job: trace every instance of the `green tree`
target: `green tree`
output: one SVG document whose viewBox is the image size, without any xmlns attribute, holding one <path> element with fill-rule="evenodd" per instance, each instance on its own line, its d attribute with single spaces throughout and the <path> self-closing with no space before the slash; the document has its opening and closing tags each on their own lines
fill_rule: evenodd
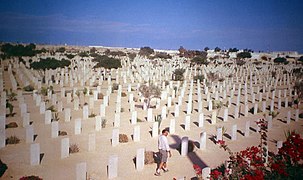
<svg viewBox="0 0 303 180">
<path fill-rule="evenodd" d="M 286 63 L 287 61 L 287 59 L 283 57 L 278 57 L 274 59 L 274 63 Z"/>
<path fill-rule="evenodd" d="M 204 50 L 206 53 L 209 49 L 209 47 L 205 47 Z"/>
<path fill-rule="evenodd" d="M 94 62 L 98 62 L 97 63 L 94 67 L 95 68 L 103 67 L 107 69 L 111 69 L 113 68 L 115 69 L 120 68 L 122 67 L 121 62 L 121 60 L 119 59 L 109 57 L 105 55 L 101 56 L 98 56 L 93 59 Z"/>
<path fill-rule="evenodd" d="M 198 57 L 193 57 L 195 58 L 191 59 L 191 62 L 196 64 L 201 65 L 202 64 L 207 65 L 208 63 L 206 56 L 196 56 Z"/>
<path fill-rule="evenodd" d="M 54 58 L 49 58 L 49 57 L 45 59 L 42 59 L 41 57 L 40 61 L 36 62 L 32 62 L 30 65 L 30 67 L 36 70 L 55 69 L 58 68 L 63 68 L 70 65 L 72 63 L 68 60 L 62 59 L 63 60 L 58 60 Z"/>
<path fill-rule="evenodd" d="M 221 50 L 221 48 L 217 47 L 213 50 L 216 52 L 220 52 Z"/>
<path fill-rule="evenodd" d="M 64 53 L 66 51 L 65 47 L 60 47 L 57 51 L 57 52 Z"/>
<path fill-rule="evenodd" d="M 152 48 L 148 47 L 141 47 L 139 53 L 139 55 L 144 56 L 149 56 L 154 53 L 154 50 Z"/>
<path fill-rule="evenodd" d="M 184 75 L 185 69 L 184 69 L 178 68 L 180 69 L 175 69 L 173 73 L 173 80 L 176 81 L 180 81 L 184 80 Z"/>
<path fill-rule="evenodd" d="M 237 54 L 237 58 L 240 59 L 251 58 L 252 57 L 250 52 L 241 52 Z"/>
</svg>

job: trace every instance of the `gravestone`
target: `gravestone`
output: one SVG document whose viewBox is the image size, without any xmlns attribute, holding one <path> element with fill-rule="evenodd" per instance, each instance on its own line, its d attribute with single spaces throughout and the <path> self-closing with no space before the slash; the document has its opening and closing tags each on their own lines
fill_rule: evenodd
<svg viewBox="0 0 303 180">
<path fill-rule="evenodd" d="M 134 126 L 133 138 L 134 142 L 139 142 L 140 140 L 140 126 L 138 125 L 136 126 Z"/>
<path fill-rule="evenodd" d="M 87 166 L 86 162 L 80 162 L 82 163 L 77 163 L 76 168 L 76 180 L 87 180 Z"/>
<path fill-rule="evenodd" d="M 207 139 L 206 132 L 202 132 L 200 135 L 200 148 L 201 150 L 205 150 L 206 148 L 206 141 Z"/>
<path fill-rule="evenodd" d="M 147 112 L 148 110 L 147 115 L 147 120 L 148 122 L 152 122 L 153 120 L 153 109 L 152 108 L 148 108 Z"/>
<path fill-rule="evenodd" d="M 34 130 L 33 125 L 28 125 L 25 127 L 26 133 L 26 143 L 32 143 L 34 140 Z"/>
<path fill-rule="evenodd" d="M 188 114 L 185 118 L 185 131 L 189 131 L 190 129 L 191 118 Z"/>
<path fill-rule="evenodd" d="M 288 111 L 287 114 L 287 124 L 290 124 L 291 118 L 291 111 Z"/>
<path fill-rule="evenodd" d="M 83 108 L 83 120 L 84 120 L 88 119 L 89 113 L 89 106 L 88 105 L 84 105 Z"/>
<path fill-rule="evenodd" d="M 134 111 L 130 114 L 132 115 L 131 119 L 131 123 L 132 125 L 137 124 L 137 111 Z"/>
<path fill-rule="evenodd" d="M 119 129 L 113 129 L 112 134 L 112 146 L 114 147 L 118 145 L 119 143 Z"/>
<path fill-rule="evenodd" d="M 182 137 L 181 144 L 181 156 L 186 156 L 188 153 L 188 137 Z"/>
<path fill-rule="evenodd" d="M 159 133 L 159 122 L 154 122 L 153 124 L 152 133 L 152 137 L 157 137 Z"/>
<path fill-rule="evenodd" d="M 64 116 L 65 122 L 70 122 L 71 118 L 71 109 L 69 108 L 65 108 L 64 111 Z"/>
<path fill-rule="evenodd" d="M 198 124 L 199 127 L 203 127 L 204 125 L 204 113 L 200 113 L 199 115 Z"/>
<path fill-rule="evenodd" d="M 35 144 L 31 144 L 30 147 L 30 165 L 34 166 L 35 165 L 39 165 L 40 163 L 40 144 L 38 143 L 33 143 Z"/>
<path fill-rule="evenodd" d="M 81 126 L 81 120 L 82 119 L 78 118 L 76 119 L 75 120 L 75 130 L 74 128 L 75 135 L 77 135 L 81 134 L 82 126 L 81 128 L 82 124 Z"/>
<path fill-rule="evenodd" d="M 118 156 L 116 155 L 112 155 L 109 157 L 108 172 L 108 179 L 112 179 L 117 177 L 118 175 Z"/>
<path fill-rule="evenodd" d="M 69 138 L 65 138 L 61 139 L 61 159 L 63 159 L 69 157 Z"/>
<path fill-rule="evenodd" d="M 95 131 L 101 131 L 102 125 L 101 126 L 102 121 L 101 116 L 95 116 Z"/>
<path fill-rule="evenodd" d="M 222 132 L 223 134 L 222 130 L 222 127 L 218 127 L 217 130 L 217 132 L 216 141 L 223 140 Z"/>
<path fill-rule="evenodd" d="M 50 124 L 51 122 L 52 114 L 51 110 L 46 110 L 45 113 L 45 124 Z"/>
<path fill-rule="evenodd" d="M 121 116 L 120 113 L 115 113 L 114 120 L 114 127 L 120 127 L 120 120 Z"/>
<path fill-rule="evenodd" d="M 25 126 L 29 125 L 30 117 L 30 113 L 25 113 L 22 118 L 22 127 L 27 127 Z"/>
<path fill-rule="evenodd" d="M 51 124 L 51 137 L 54 138 L 58 137 L 59 127 L 58 121 L 53 121 Z"/>
<path fill-rule="evenodd" d="M 250 135 L 250 121 L 246 121 L 245 126 L 245 131 L 244 136 L 247 137 Z"/>
<path fill-rule="evenodd" d="M 212 114 L 211 118 L 212 116 L 211 120 L 211 124 L 216 124 L 217 115 L 217 111 L 215 109 L 212 113 Z"/>
<path fill-rule="evenodd" d="M 137 171 L 139 171 L 143 170 L 144 166 L 145 156 L 145 149 L 143 148 L 139 148 L 141 149 L 137 149 L 136 162 L 136 167 Z"/>
<path fill-rule="evenodd" d="M 231 139 L 232 141 L 237 140 L 237 124 L 233 125 L 232 126 Z"/>
<path fill-rule="evenodd" d="M 175 132 L 175 119 L 171 119 L 170 121 L 169 132 L 172 134 L 176 133 Z"/>
<path fill-rule="evenodd" d="M 95 151 L 96 147 L 96 134 L 94 133 L 89 133 L 88 136 L 88 151 L 91 151 L 89 152 L 94 151 Z"/>
<path fill-rule="evenodd" d="M 271 129 L 272 127 L 272 125 L 273 121 L 272 123 L 273 117 L 272 116 L 268 116 L 267 120 L 268 122 L 268 129 Z"/>
<path fill-rule="evenodd" d="M 174 117 L 179 117 L 179 106 L 180 108 L 179 104 L 177 105 L 175 105 L 174 113 Z"/>
</svg>

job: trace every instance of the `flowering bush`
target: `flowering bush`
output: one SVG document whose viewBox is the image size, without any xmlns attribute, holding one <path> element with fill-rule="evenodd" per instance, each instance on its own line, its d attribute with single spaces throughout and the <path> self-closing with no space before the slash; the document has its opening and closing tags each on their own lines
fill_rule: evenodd
<svg viewBox="0 0 303 180">
<path fill-rule="evenodd" d="M 298 133 L 292 132 L 279 150 L 277 154 L 272 153 L 268 153 L 267 146 L 267 124 L 264 119 L 260 119 L 257 123 L 260 128 L 259 133 L 261 136 L 261 141 L 258 147 L 253 146 L 249 147 L 242 151 L 234 153 L 228 147 L 223 140 L 218 140 L 217 143 L 222 148 L 229 153 L 230 156 L 228 162 L 227 160 L 227 165 L 223 164 L 215 169 L 211 170 L 210 176 L 212 180 L 235 179 L 244 180 L 279 179 L 303 179 L 303 140 Z M 194 164 L 194 167 L 196 174 L 202 176 L 200 173 L 201 168 Z"/>
</svg>

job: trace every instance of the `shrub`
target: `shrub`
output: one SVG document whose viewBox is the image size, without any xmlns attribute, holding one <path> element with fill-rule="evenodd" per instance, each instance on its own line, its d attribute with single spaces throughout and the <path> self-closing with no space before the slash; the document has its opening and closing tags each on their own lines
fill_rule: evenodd
<svg viewBox="0 0 303 180">
<path fill-rule="evenodd" d="M 201 65 L 202 64 L 207 65 L 208 63 L 206 56 L 198 56 L 194 57 L 192 60 L 191 58 L 191 62 L 196 64 Z"/>
<path fill-rule="evenodd" d="M 20 141 L 21 140 L 17 137 L 15 136 L 11 136 L 6 139 L 6 144 L 18 144 Z"/>
<path fill-rule="evenodd" d="M 178 68 L 180 69 L 175 69 L 173 73 L 173 80 L 176 81 L 182 81 L 184 79 L 184 75 L 183 74 L 185 73 L 185 69 L 184 69 Z"/>
<path fill-rule="evenodd" d="M 251 58 L 252 57 L 250 52 L 241 52 L 237 54 L 237 58 L 243 59 L 247 58 Z"/>
<path fill-rule="evenodd" d="M 70 154 L 79 152 L 80 150 L 80 149 L 77 144 L 71 144 L 69 148 L 69 152 Z"/>
<path fill-rule="evenodd" d="M 278 57 L 274 59 L 274 63 L 286 63 L 287 61 L 287 59 L 283 57 Z"/>
<path fill-rule="evenodd" d="M 279 112 L 271 111 L 270 113 L 269 111 L 269 116 L 272 116 L 273 118 L 278 117 L 276 116 L 280 113 Z"/>
<path fill-rule="evenodd" d="M 53 105 L 51 105 L 51 106 L 46 109 L 46 110 L 50 110 L 52 112 L 56 112 L 55 106 Z"/>
<path fill-rule="evenodd" d="M 20 180 L 41 180 L 43 179 L 38 176 L 30 175 L 32 176 L 25 176 L 20 178 Z"/>
<path fill-rule="evenodd" d="M 92 118 L 96 116 L 96 114 L 92 113 L 87 117 Z"/>
<path fill-rule="evenodd" d="M 103 128 L 107 127 L 106 126 L 107 120 L 106 119 L 102 119 L 101 126 Z"/>
<path fill-rule="evenodd" d="M 65 131 L 59 131 L 58 135 L 59 133 L 59 136 L 66 136 L 67 134 L 67 132 Z"/>
<path fill-rule="evenodd" d="M 151 164 L 155 163 L 155 156 L 154 158 L 155 154 L 153 151 L 145 151 L 144 156 L 145 154 L 144 164 L 146 165 L 147 164 Z"/>
<path fill-rule="evenodd" d="M 1 161 L 1 158 L 0 161 L 0 176 L 1 178 L 7 169 L 8 168 L 6 164 Z"/>
<path fill-rule="evenodd" d="M 42 59 L 41 57 L 40 61 L 36 62 L 32 62 L 30 65 L 30 67 L 36 70 L 38 70 L 43 69 L 41 70 L 50 69 L 63 68 L 70 65 L 72 61 L 63 59 L 62 60 L 58 60 L 54 58 L 49 58 L 49 57 L 45 59 Z"/>
<path fill-rule="evenodd" d="M 128 136 L 125 134 L 119 134 L 119 142 L 122 143 L 127 143 L 128 141 Z"/>
<path fill-rule="evenodd" d="M 23 90 L 29 92 L 33 91 L 34 89 L 35 88 L 31 85 L 30 85 L 23 87 Z"/>
<path fill-rule="evenodd" d="M 98 93 L 98 99 L 103 99 L 104 97 L 105 96 L 101 93 Z"/>
<path fill-rule="evenodd" d="M 197 83 L 199 79 L 201 84 L 205 78 L 204 75 L 197 75 L 195 76 L 194 77 L 194 82 L 196 82 Z"/>
<path fill-rule="evenodd" d="M 117 83 L 113 83 L 112 88 L 113 92 L 114 90 L 118 90 L 119 86 L 119 84 Z"/>
<path fill-rule="evenodd" d="M 139 55 L 144 56 L 148 56 L 154 53 L 154 50 L 152 48 L 148 47 L 141 47 L 139 53 Z"/>
<path fill-rule="evenodd" d="M 115 69 L 120 68 L 122 67 L 121 63 L 121 59 L 111 58 L 105 55 L 101 56 L 98 56 L 93 59 L 94 62 L 97 62 L 97 64 L 93 67 L 96 68 L 102 67 L 106 69 L 110 69 L 114 68 Z"/>
<path fill-rule="evenodd" d="M 121 95 L 121 97 L 126 97 L 128 95 L 124 92 L 122 92 Z"/>
<path fill-rule="evenodd" d="M 6 128 L 17 128 L 18 126 L 16 122 L 12 122 L 8 124 L 7 123 Z"/>
<path fill-rule="evenodd" d="M 300 113 L 299 116 L 299 118 L 303 118 L 303 113 Z"/>
</svg>

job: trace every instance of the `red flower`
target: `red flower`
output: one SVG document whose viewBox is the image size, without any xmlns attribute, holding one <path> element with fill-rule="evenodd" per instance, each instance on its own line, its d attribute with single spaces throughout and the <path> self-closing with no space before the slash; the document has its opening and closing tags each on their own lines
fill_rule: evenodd
<svg viewBox="0 0 303 180">
<path fill-rule="evenodd" d="M 225 145 L 225 141 L 221 140 L 219 140 L 216 142 L 220 145 Z"/>
<path fill-rule="evenodd" d="M 200 166 L 196 164 L 194 164 L 193 167 L 195 171 L 196 175 L 201 175 L 202 174 L 202 170 Z"/>
<path fill-rule="evenodd" d="M 212 171 L 211 170 L 210 176 L 215 179 L 218 179 L 220 175 L 221 177 L 222 173 L 216 169 Z"/>
</svg>

